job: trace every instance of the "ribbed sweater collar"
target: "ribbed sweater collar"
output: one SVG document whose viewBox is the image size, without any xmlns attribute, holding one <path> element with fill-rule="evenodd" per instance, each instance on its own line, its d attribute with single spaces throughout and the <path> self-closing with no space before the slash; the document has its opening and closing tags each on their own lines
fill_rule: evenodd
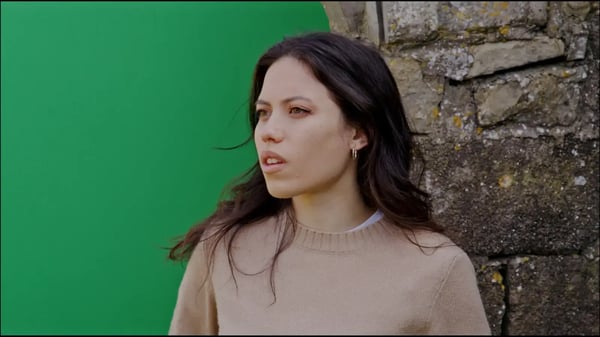
<svg viewBox="0 0 600 337">
<path fill-rule="evenodd" d="M 310 249 L 328 252 L 341 252 L 367 248 L 370 246 L 380 244 L 389 240 L 398 233 L 399 229 L 382 219 L 367 227 L 353 232 L 343 232 L 335 233 L 318 231 L 298 223 L 295 237 L 294 244 Z"/>
</svg>

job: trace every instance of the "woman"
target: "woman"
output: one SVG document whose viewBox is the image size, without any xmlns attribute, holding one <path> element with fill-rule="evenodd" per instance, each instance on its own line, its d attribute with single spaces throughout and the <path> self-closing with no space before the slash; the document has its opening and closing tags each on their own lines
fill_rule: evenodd
<svg viewBox="0 0 600 337">
<path fill-rule="evenodd" d="M 331 33 L 313 33 L 286 39 L 272 47 L 259 59 L 255 69 L 250 102 L 250 118 L 259 162 L 249 171 L 246 180 L 233 188 L 231 199 L 221 202 L 213 215 L 190 230 L 170 251 L 170 259 L 189 259 L 179 292 L 168 334 L 490 334 L 472 263 L 466 253 L 441 234 L 442 228 L 431 219 L 426 193 L 418 189 L 409 179 L 411 136 L 394 78 L 377 50 L 360 42 Z"/>
</svg>

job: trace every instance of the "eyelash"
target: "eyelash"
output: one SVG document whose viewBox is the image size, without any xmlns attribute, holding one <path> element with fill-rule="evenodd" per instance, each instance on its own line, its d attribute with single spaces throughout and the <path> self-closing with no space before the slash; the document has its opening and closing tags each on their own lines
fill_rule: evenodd
<svg viewBox="0 0 600 337">
<path fill-rule="evenodd" d="M 262 109 L 260 109 L 255 112 L 255 116 L 256 120 L 259 120 L 261 118 L 261 114 L 264 113 L 266 113 L 266 110 Z"/>
<path fill-rule="evenodd" d="M 298 107 L 291 107 L 289 113 L 292 114 L 298 114 L 293 112 L 294 111 L 299 111 L 300 114 L 306 114 L 310 112 L 310 110 L 305 109 Z M 260 109 L 255 112 L 255 116 L 257 120 L 261 118 L 261 116 L 263 113 L 267 113 L 267 111 L 263 109 Z"/>
<path fill-rule="evenodd" d="M 298 107 L 293 107 L 290 109 L 290 113 L 292 113 L 292 111 L 297 110 L 302 111 L 300 112 L 304 114 L 307 113 L 311 112 L 309 110 Z"/>
</svg>

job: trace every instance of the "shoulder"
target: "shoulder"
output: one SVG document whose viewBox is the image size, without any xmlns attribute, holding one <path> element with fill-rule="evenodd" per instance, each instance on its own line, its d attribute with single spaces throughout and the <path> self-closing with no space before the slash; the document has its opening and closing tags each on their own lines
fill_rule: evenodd
<svg viewBox="0 0 600 337">
<path fill-rule="evenodd" d="M 259 251 L 268 250 L 275 246 L 280 236 L 281 226 L 279 226 L 281 220 L 276 216 L 271 216 L 246 224 L 237 224 L 232 227 L 227 228 L 220 226 L 212 230 L 207 240 L 207 244 L 211 246 L 214 244 L 217 248 L 217 252 L 234 252 L 238 255 L 253 254 Z"/>
<path fill-rule="evenodd" d="M 402 241 L 403 253 L 408 254 L 417 261 L 430 264 L 437 267 L 449 266 L 453 265 L 456 261 L 471 261 L 466 252 L 449 237 L 442 233 L 425 230 L 400 230 L 399 233 L 400 240 Z"/>
<path fill-rule="evenodd" d="M 192 249 L 187 265 L 195 270 L 205 273 L 212 269 L 215 264 L 219 265 L 228 261 L 232 255 L 236 260 L 236 264 L 240 261 L 244 262 L 246 259 L 265 256 L 272 251 L 278 237 L 275 232 L 277 225 L 277 218 L 273 217 L 269 217 L 249 224 L 238 225 L 231 227 L 215 222 L 207 224 L 205 229 L 202 233 L 199 240 Z"/>
<path fill-rule="evenodd" d="M 239 225 L 239 229 L 236 232 L 235 244 L 238 245 L 238 241 L 241 240 L 245 242 L 255 242 L 259 244 L 267 242 L 278 236 L 278 234 L 281 229 L 280 225 L 281 221 L 280 217 L 276 216 L 270 216 L 247 224 Z"/>
<path fill-rule="evenodd" d="M 463 251 L 456 243 L 443 233 L 429 231 L 427 230 L 416 230 L 412 231 L 404 231 L 407 239 L 412 239 L 416 245 L 424 248 L 427 248 L 426 252 L 436 253 L 437 251 L 442 252 L 446 254 L 459 253 Z"/>
<path fill-rule="evenodd" d="M 237 242 L 239 238 L 249 239 L 254 237 L 267 235 L 277 229 L 279 221 L 277 216 L 271 216 L 246 224 L 226 224 L 216 220 L 205 225 L 205 228 L 198 243 L 198 247 L 205 246 L 220 245 L 224 242 L 229 243 L 230 240 Z"/>
<path fill-rule="evenodd" d="M 446 284 L 448 279 L 462 280 L 461 282 L 474 279 L 475 271 L 472 261 L 467 253 L 447 236 L 441 233 L 419 230 L 421 231 L 408 232 L 404 246 L 403 253 L 406 254 L 405 259 L 410 259 L 406 264 L 411 266 L 412 270 L 418 270 L 420 273 L 420 284 L 424 286 L 428 283 L 434 289 L 439 289 L 441 285 Z M 409 238 L 414 241 L 410 242 Z"/>
</svg>

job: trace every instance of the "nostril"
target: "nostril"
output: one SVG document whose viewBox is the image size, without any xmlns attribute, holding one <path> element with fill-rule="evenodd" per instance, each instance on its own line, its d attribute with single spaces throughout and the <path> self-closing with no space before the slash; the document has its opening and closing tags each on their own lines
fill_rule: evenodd
<svg viewBox="0 0 600 337">
<path fill-rule="evenodd" d="M 261 138 L 263 142 L 273 142 L 277 143 L 281 141 L 283 137 L 282 133 L 278 131 L 269 130 L 266 130 L 261 134 Z"/>
</svg>

